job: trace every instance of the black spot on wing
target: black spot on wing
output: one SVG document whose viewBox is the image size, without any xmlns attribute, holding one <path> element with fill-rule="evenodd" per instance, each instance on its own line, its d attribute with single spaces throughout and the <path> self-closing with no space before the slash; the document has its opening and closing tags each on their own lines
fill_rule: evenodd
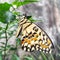
<svg viewBox="0 0 60 60">
<path fill-rule="evenodd" d="M 35 26 L 34 25 L 33 30 L 37 32 L 38 30 L 39 29 Z"/>
<path fill-rule="evenodd" d="M 27 35 L 22 38 L 27 38 L 28 36 Z"/>
<path fill-rule="evenodd" d="M 36 33 L 37 32 L 32 33 L 35 35 Z"/>
<path fill-rule="evenodd" d="M 31 35 L 33 33 L 31 32 L 27 35 Z"/>
<path fill-rule="evenodd" d="M 45 36 L 45 34 L 42 35 Z"/>
<path fill-rule="evenodd" d="M 21 35 L 22 30 L 22 26 L 17 36 L 17 38 L 20 34 Z"/>
<path fill-rule="evenodd" d="M 38 40 L 39 42 L 43 40 L 41 39 Z"/>
<path fill-rule="evenodd" d="M 44 40 L 45 40 L 44 36 L 43 39 Z"/>
<path fill-rule="evenodd" d="M 41 35 L 41 32 L 39 32 L 39 35 Z"/>
<path fill-rule="evenodd" d="M 28 39 L 32 38 L 32 36 L 29 36 Z"/>
<path fill-rule="evenodd" d="M 35 48 L 36 50 L 40 50 L 40 45 L 39 44 L 35 44 Z"/>
<path fill-rule="evenodd" d="M 34 37 L 34 35 L 31 31 L 28 35 L 28 37 L 29 39 L 33 37 Z"/>
<path fill-rule="evenodd" d="M 33 24 L 31 23 L 25 27 L 24 30 L 30 26 L 31 25 Z"/>
<path fill-rule="evenodd" d="M 31 47 L 31 52 L 35 50 L 35 46 L 33 44 Z"/>
</svg>

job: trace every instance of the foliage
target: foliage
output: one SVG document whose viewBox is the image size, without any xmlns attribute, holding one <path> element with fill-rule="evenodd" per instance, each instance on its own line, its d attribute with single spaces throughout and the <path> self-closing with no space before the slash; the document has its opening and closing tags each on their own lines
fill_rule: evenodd
<svg viewBox="0 0 60 60">
<path fill-rule="evenodd" d="M 13 5 L 6 3 L 0 3 L 0 21 L 4 23 L 9 22 L 5 20 L 7 20 L 7 15 L 4 14 L 8 13 L 6 12 L 10 10 L 8 9 Z"/>
<path fill-rule="evenodd" d="M 15 54 L 13 54 L 11 60 L 20 60 L 20 58 Z"/>
<path fill-rule="evenodd" d="M 24 56 L 24 59 L 27 60 L 34 60 L 34 58 L 30 56 Z"/>
<path fill-rule="evenodd" d="M 37 0 L 25 0 L 22 2 L 21 0 L 20 2 L 17 0 L 16 0 L 12 3 L 18 7 L 24 5 L 35 2 L 37 2 Z"/>
<path fill-rule="evenodd" d="M 19 45 L 20 40 L 19 39 L 15 40 L 17 41 L 16 44 L 17 44 L 16 47 L 12 47 L 12 46 L 8 44 L 8 40 L 13 36 L 15 31 L 17 30 L 12 28 L 16 28 L 17 26 L 18 20 L 17 22 L 16 16 L 19 15 L 19 12 L 16 12 L 14 9 L 15 9 L 14 5 L 17 7 L 19 7 L 23 5 L 31 3 L 32 1 L 26 0 L 25 0 L 22 2 L 18 0 L 15 0 L 14 2 L 10 4 L 6 2 L 4 3 L 0 3 L 0 39 L 6 39 L 6 42 L 0 42 L 2 45 L 1 47 L 0 45 L 0 60 L 6 60 L 6 56 L 7 56 L 9 51 L 16 51 L 17 49 L 18 44 Z M 11 60 L 20 60 L 18 56 L 17 55 L 13 53 Z M 11 7 L 12 8 L 14 10 L 10 11 Z M 36 0 L 32 0 L 34 1 L 32 2 L 36 2 Z"/>
<path fill-rule="evenodd" d="M 0 60 L 2 60 L 2 52 L 0 52 Z"/>
</svg>

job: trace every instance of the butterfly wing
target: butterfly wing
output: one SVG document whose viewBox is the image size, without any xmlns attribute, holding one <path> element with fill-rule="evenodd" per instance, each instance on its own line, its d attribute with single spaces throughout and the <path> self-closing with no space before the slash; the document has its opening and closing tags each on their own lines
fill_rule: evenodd
<svg viewBox="0 0 60 60">
<path fill-rule="evenodd" d="M 22 35 L 23 33 L 22 38 L 23 38 L 21 43 L 22 45 L 22 49 L 26 51 L 32 51 L 37 50 L 42 51 L 48 53 L 50 53 L 52 49 L 53 45 L 53 44 L 50 38 L 49 37 L 43 30 L 33 23 L 29 25 L 28 23 L 29 26 L 25 27 L 23 30 Z M 26 24 L 24 25 L 22 26 L 24 27 L 26 25 L 28 25 Z"/>
</svg>

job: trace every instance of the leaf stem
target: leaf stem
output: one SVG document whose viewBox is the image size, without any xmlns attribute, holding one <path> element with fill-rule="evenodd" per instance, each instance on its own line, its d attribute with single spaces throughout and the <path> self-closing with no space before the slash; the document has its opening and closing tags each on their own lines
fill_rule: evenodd
<svg viewBox="0 0 60 60">
<path fill-rule="evenodd" d="M 5 29 L 5 35 L 6 41 L 4 51 L 4 60 L 6 56 L 6 48 L 8 41 L 7 32 L 8 26 L 8 22 Z"/>
</svg>

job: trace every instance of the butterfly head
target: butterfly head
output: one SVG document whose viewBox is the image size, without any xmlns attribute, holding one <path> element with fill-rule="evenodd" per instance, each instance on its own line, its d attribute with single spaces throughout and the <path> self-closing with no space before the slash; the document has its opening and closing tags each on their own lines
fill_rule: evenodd
<svg viewBox="0 0 60 60">
<path fill-rule="evenodd" d="M 27 20 L 26 16 L 23 16 L 20 18 L 19 25 L 21 25 L 27 22 Z"/>
<path fill-rule="evenodd" d="M 19 25 L 21 25 L 25 23 L 29 20 L 30 17 L 31 19 L 31 16 L 27 16 L 26 14 L 22 14 L 24 15 L 20 17 Z"/>
</svg>

